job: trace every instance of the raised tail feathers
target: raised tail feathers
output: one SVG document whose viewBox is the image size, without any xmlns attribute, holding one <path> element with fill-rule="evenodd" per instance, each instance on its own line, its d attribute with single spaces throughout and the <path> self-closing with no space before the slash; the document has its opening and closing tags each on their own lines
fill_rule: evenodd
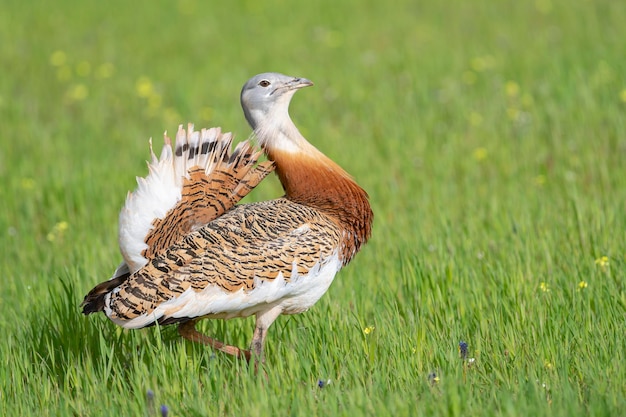
<svg viewBox="0 0 626 417">
<path fill-rule="evenodd" d="M 135 272 L 157 253 L 166 248 L 191 231 L 206 224 L 228 211 L 274 169 L 272 161 L 257 162 L 263 152 L 247 141 L 241 142 L 232 150 L 233 134 L 221 132 L 219 128 L 204 129 L 196 132 L 189 123 L 187 131 L 180 125 L 173 148 L 170 139 L 165 135 L 165 143 L 159 159 L 154 153 L 151 146 L 151 160 L 149 164 L 149 174 L 144 178 L 138 178 L 138 188 L 128 195 L 125 205 L 120 214 L 119 235 L 120 248 L 131 273 Z"/>
<path fill-rule="evenodd" d="M 174 147 L 170 138 L 165 134 L 163 147 L 159 158 L 154 152 L 150 141 L 151 158 L 148 164 L 148 176 L 137 178 L 138 185 L 136 190 L 128 195 L 119 219 L 119 244 L 124 260 L 110 279 L 94 287 L 85 297 L 81 305 L 84 315 L 104 310 L 107 295 L 148 262 L 154 255 L 167 248 L 188 233 L 219 217 L 234 206 L 275 168 L 272 161 L 257 162 L 263 152 L 247 141 L 241 142 L 232 150 L 233 134 L 221 132 L 220 127 L 195 131 L 190 123 L 187 130 L 179 126 Z"/>
</svg>

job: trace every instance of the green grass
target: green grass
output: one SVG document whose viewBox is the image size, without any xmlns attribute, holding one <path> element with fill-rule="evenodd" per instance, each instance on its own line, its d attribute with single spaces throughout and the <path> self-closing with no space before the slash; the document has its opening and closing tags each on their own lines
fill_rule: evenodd
<svg viewBox="0 0 626 417">
<path fill-rule="evenodd" d="M 441 2 L 383 1 L 307 2 L 205 2 L 190 0 L 163 2 L 55 2 L 7 0 L 0 7 L 0 335 L 0 415 L 158 415 L 156 408 L 166 403 L 172 416 L 363 415 L 529 416 L 618 415 L 626 409 L 626 64 L 623 47 L 626 36 L 626 3 L 611 0 L 465 1 Z M 245 364 L 180 339 L 173 328 L 124 331 L 101 317 L 80 315 L 78 305 L 91 286 L 109 277 L 120 259 L 116 242 L 117 214 L 137 175 L 145 175 L 148 137 L 160 146 L 162 132 L 192 120 L 197 127 L 218 125 L 244 139 L 249 132 L 238 104 L 238 91 L 247 78 L 262 71 L 279 71 L 312 79 L 316 86 L 296 94 L 291 116 L 309 140 L 352 173 L 369 194 L 376 214 L 373 238 L 312 310 L 299 316 L 279 318 L 268 334 L 266 377 L 255 377 Z M 254 320 L 204 322 L 202 330 L 241 347 L 249 344 Z M 250 199 L 267 199 L 280 195 L 279 183 L 272 177 L 259 186 Z M 461 339 L 469 344 L 468 358 L 462 361 L 457 348 Z M 148 389 L 156 393 L 153 407 L 145 397 Z M 332 381 L 322 389 L 316 387 L 319 379 Z M 428 381 L 434 371 L 439 382 Z"/>
</svg>

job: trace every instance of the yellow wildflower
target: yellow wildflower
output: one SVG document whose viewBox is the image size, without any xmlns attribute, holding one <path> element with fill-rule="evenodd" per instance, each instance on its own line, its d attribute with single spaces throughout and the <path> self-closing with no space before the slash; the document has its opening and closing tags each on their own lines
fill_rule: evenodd
<svg viewBox="0 0 626 417">
<path fill-rule="evenodd" d="M 478 57 L 474 58 L 471 62 L 471 68 L 477 72 L 481 72 L 493 68 L 495 65 L 495 60 L 493 56 L 487 55 L 486 56 Z"/>
<path fill-rule="evenodd" d="M 578 291 L 582 290 L 588 287 L 588 283 L 585 281 L 583 280 L 578 283 Z"/>
<path fill-rule="evenodd" d="M 600 269 L 604 272 L 605 272 L 609 265 L 609 260 L 608 256 L 601 256 L 601 257 L 595 260 L 595 264 L 600 267 Z"/>
<path fill-rule="evenodd" d="M 60 50 L 56 50 L 58 51 L 53 52 L 51 56 L 50 57 L 50 64 L 56 67 L 58 67 L 62 66 L 66 63 L 67 59 L 67 56 L 65 52 Z"/>
<path fill-rule="evenodd" d="M 479 147 L 474 150 L 472 154 L 473 158 L 478 161 L 481 161 L 487 158 L 488 154 L 488 153 L 487 149 L 483 147 Z"/>
<path fill-rule="evenodd" d="M 154 86 L 150 79 L 146 77 L 140 77 L 137 81 L 135 86 L 138 96 L 145 98 L 147 98 L 154 94 Z"/>
<path fill-rule="evenodd" d="M 512 81 L 508 81 L 505 85 L 505 92 L 507 96 L 512 97 L 516 97 L 518 96 L 520 91 L 520 87 L 516 82 Z"/>
<path fill-rule="evenodd" d="M 364 327 L 363 332 L 366 336 L 367 335 L 371 334 L 375 329 L 375 327 L 373 326 L 369 326 L 365 328 Z"/>
<path fill-rule="evenodd" d="M 542 292 L 550 292 L 550 289 L 547 283 L 545 282 L 541 282 L 539 287 Z"/>
<path fill-rule="evenodd" d="M 80 84 L 76 84 L 69 89 L 66 95 L 71 101 L 82 101 L 86 99 L 88 95 L 88 89 L 86 85 L 79 83 Z"/>
<path fill-rule="evenodd" d="M 69 227 L 68 223 L 66 221 L 62 221 L 57 223 L 56 223 L 52 229 L 47 235 L 46 237 L 48 241 L 52 242 L 56 240 L 57 238 L 61 238 L 62 237 L 64 233 Z"/>
</svg>

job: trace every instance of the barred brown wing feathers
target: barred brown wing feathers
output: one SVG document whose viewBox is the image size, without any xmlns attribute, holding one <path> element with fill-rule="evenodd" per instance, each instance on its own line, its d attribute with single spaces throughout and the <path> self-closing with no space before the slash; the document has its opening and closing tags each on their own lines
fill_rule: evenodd
<svg viewBox="0 0 626 417">
<path fill-rule="evenodd" d="M 117 321 L 128 321 L 144 315 L 150 316 L 160 304 L 178 297 L 190 288 L 199 293 L 208 288 L 219 288 L 226 294 L 240 291 L 251 292 L 262 282 L 275 280 L 280 273 L 286 283 L 298 276 L 302 276 L 336 252 L 341 239 L 340 229 L 330 218 L 311 208 L 293 203 L 284 198 L 265 202 L 241 205 L 198 230 L 188 235 L 165 251 L 159 254 L 110 295 L 109 305 L 111 318 Z M 174 303 L 172 307 L 177 311 L 186 307 Z M 215 313 L 208 304 L 206 314 Z M 167 313 L 161 319 L 167 320 Z M 152 319 L 144 325 L 152 323 Z"/>
<path fill-rule="evenodd" d="M 190 232 L 208 223 L 222 215 L 233 207 L 264 179 L 273 169 L 273 162 L 267 161 L 255 165 L 258 154 L 249 154 L 253 159 L 237 159 L 233 165 L 229 163 L 217 168 L 208 176 L 203 168 L 199 167 L 191 168 L 188 172 L 189 178 L 184 178 L 180 201 L 161 219 L 155 219 L 154 226 L 146 237 L 145 242 L 148 247 L 144 250 L 143 255 L 148 261 L 158 253 L 166 249 Z"/>
</svg>

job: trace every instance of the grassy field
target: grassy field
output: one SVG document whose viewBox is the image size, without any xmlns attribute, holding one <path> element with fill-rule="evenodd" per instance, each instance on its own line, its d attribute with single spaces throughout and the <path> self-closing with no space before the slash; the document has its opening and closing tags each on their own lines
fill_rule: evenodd
<svg viewBox="0 0 626 417">
<path fill-rule="evenodd" d="M 157 416 L 163 404 L 172 416 L 272 416 L 443 415 L 448 416 L 621 415 L 626 409 L 626 3 L 609 0 L 464 1 L 438 2 L 395 1 L 240 2 L 162 1 L 54 2 L 5 0 L 0 7 L 0 346 L 0 416 Z M 102 317 L 80 315 L 78 304 L 93 285 L 109 277 L 121 258 L 117 248 L 117 214 L 137 175 L 145 175 L 149 136 L 160 146 L 162 132 L 193 120 L 197 127 L 218 125 L 244 139 L 250 134 L 238 104 L 240 87 L 250 76 L 267 70 L 311 78 L 317 86 L 298 93 L 291 107 L 292 118 L 311 142 L 352 173 L 369 193 L 376 216 L 373 238 L 312 310 L 299 316 L 279 318 L 269 333 L 265 377 L 255 377 L 245 364 L 180 339 L 173 327 L 124 332 Z M 250 320 L 204 322 L 201 330 L 243 347 L 249 343 L 254 323 Z M 273 177 L 260 185 L 250 199 L 259 200 L 280 196 L 280 185 Z M 467 352 L 459 353 L 459 342 L 467 343 Z"/>
</svg>

